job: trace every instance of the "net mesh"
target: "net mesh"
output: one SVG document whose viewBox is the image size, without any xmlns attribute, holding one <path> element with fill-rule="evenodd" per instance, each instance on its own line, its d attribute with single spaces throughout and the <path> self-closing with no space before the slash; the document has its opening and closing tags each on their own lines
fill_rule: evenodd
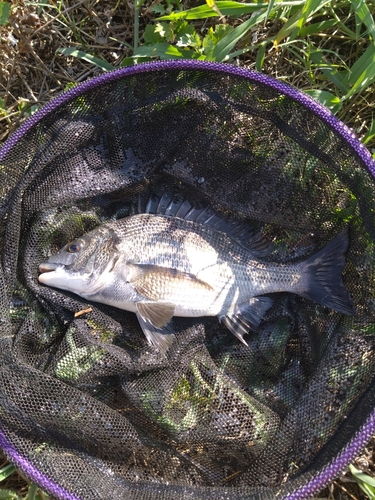
<svg viewBox="0 0 375 500">
<path fill-rule="evenodd" d="M 0 423 L 10 456 L 12 448 L 26 460 L 25 473 L 37 470 L 42 485 L 61 498 L 255 498 L 273 498 L 291 493 L 329 466 L 356 436 L 370 414 L 375 370 L 374 179 L 360 156 L 334 126 L 277 88 L 237 74 L 170 67 L 166 70 L 129 74 L 124 78 L 114 77 L 63 100 L 13 143 L 0 162 L 1 223 L 0 228 L 1 273 L 0 316 Z M 215 318 L 174 318 L 175 342 L 165 357 L 147 343 L 134 313 L 87 301 L 73 294 L 39 284 L 37 267 L 65 244 L 107 221 L 128 216 L 139 198 L 167 193 L 198 205 L 209 205 L 218 213 L 259 228 L 273 244 L 272 261 L 293 262 L 310 255 L 347 227 L 351 238 L 343 278 L 356 306 L 356 315 L 350 318 L 292 294 L 277 293 L 257 332 L 250 333 L 244 346 Z M 75 318 L 75 313 L 91 307 L 91 311 Z"/>
</svg>

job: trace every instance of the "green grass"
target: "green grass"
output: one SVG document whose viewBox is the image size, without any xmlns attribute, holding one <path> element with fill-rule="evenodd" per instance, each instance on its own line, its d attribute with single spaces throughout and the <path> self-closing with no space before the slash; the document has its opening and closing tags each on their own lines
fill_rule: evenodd
<svg viewBox="0 0 375 500">
<path fill-rule="evenodd" d="M 9 22 L 8 21 L 10 15 L 11 5 L 9 2 L 0 2 L 0 25 L 5 25 Z"/>
<path fill-rule="evenodd" d="M 192 4 L 187 0 L 140 0 L 125 6 L 120 1 L 110 0 L 110 9 L 98 11 L 87 1 L 80 6 L 56 2 L 31 1 L 26 4 L 37 13 L 40 19 L 53 28 L 59 62 L 68 67 L 78 66 L 77 60 L 87 69 L 87 76 L 119 67 L 157 59 L 195 59 L 239 64 L 265 72 L 290 83 L 319 101 L 357 132 L 361 140 L 370 148 L 375 148 L 374 86 L 375 82 L 374 0 L 296 0 L 241 3 L 233 0 L 200 0 L 201 5 Z M 0 121 L 31 114 L 40 106 L 36 95 L 33 102 L 11 103 L 10 95 L 0 98 Z M 7 2 L 0 2 L 0 25 L 10 22 L 17 8 Z M 107 31 L 106 41 L 103 45 L 97 31 Z M 60 90 L 68 83 L 59 78 Z M 35 53 L 31 45 L 28 51 Z"/>
<path fill-rule="evenodd" d="M 153 17 L 144 25 L 141 36 L 139 31 L 141 12 L 145 0 L 139 0 L 134 7 L 134 37 L 131 54 L 124 57 L 115 66 L 85 50 L 62 46 L 59 50 L 62 55 L 80 58 L 93 64 L 102 70 L 107 71 L 117 67 L 155 59 L 196 59 L 209 61 L 249 63 L 259 71 L 268 71 L 270 61 L 282 57 L 290 72 L 283 72 L 277 76 L 297 86 L 327 107 L 347 123 L 357 128 L 357 108 L 367 108 L 366 123 L 362 137 L 363 142 L 371 147 L 375 145 L 375 130 L 373 94 L 375 79 L 375 25 L 372 13 L 375 5 L 365 0 L 302 0 L 244 3 L 228 0 L 208 1 L 204 4 L 185 9 L 178 0 L 152 3 L 147 10 Z M 356 115 L 351 119 L 353 111 Z"/>
<path fill-rule="evenodd" d="M 349 468 L 352 475 L 359 486 L 366 496 L 371 500 L 375 499 L 375 478 L 372 477 L 362 472 L 352 465 L 351 464 Z"/>
<path fill-rule="evenodd" d="M 0 469 L 0 500 L 49 500 L 50 498 L 47 494 L 40 490 L 38 486 L 32 482 L 28 485 L 26 493 L 22 494 L 18 494 L 14 489 L 4 488 L 2 486 L 4 482 L 17 472 L 16 466 L 9 464 Z"/>
</svg>

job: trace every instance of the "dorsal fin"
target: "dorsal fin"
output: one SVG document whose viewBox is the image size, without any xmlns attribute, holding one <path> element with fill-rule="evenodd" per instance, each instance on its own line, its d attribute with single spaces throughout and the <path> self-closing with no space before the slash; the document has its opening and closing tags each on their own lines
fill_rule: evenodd
<svg viewBox="0 0 375 500">
<path fill-rule="evenodd" d="M 187 220 L 201 224 L 205 224 L 217 230 L 225 233 L 252 252 L 257 257 L 266 257 L 272 251 L 272 247 L 269 241 L 261 234 L 248 224 L 217 213 L 210 206 L 204 206 L 192 205 L 188 200 L 178 196 L 172 197 L 165 193 L 160 197 L 153 192 L 147 200 L 139 196 L 137 208 L 133 205 L 132 213 L 147 213 L 181 218 Z"/>
</svg>

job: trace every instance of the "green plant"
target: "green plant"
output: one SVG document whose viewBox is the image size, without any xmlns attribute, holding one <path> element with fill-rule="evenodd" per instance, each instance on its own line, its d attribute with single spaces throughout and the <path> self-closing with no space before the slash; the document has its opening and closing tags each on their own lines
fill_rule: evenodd
<svg viewBox="0 0 375 500">
<path fill-rule="evenodd" d="M 145 0 L 138 0 L 134 6 L 134 25 L 131 55 L 124 57 L 121 62 L 122 66 L 133 64 L 154 59 L 195 59 L 222 62 L 231 62 L 239 58 L 245 64 L 254 65 L 258 71 L 268 71 L 268 62 L 281 57 L 293 70 L 278 77 L 295 84 L 347 122 L 349 113 L 358 107 L 367 106 L 372 114 L 371 89 L 375 82 L 375 21 L 366 0 L 302 0 L 243 3 L 231 0 L 209 0 L 200 6 L 184 9 L 180 0 L 166 0 L 152 3 L 147 10 L 153 17 L 145 26 L 140 36 L 140 25 L 141 9 L 145 8 Z M 105 71 L 113 70 L 115 66 L 83 49 L 65 47 L 58 49 L 61 54 L 80 58 L 93 64 Z M 370 144 L 375 139 L 375 124 L 371 115 L 368 129 L 363 138 L 364 144 Z M 335 44 L 336 38 L 340 45 L 339 51 Z"/>
<path fill-rule="evenodd" d="M 10 15 L 11 5 L 9 2 L 0 2 L 0 25 L 5 25 L 9 22 L 8 21 Z"/>
<path fill-rule="evenodd" d="M 372 477 L 362 472 L 352 465 L 349 466 L 350 471 L 354 478 L 357 483 L 361 489 L 370 500 L 375 500 L 375 478 Z"/>
<path fill-rule="evenodd" d="M 50 497 L 46 493 L 42 492 L 36 484 L 30 482 L 26 496 L 21 496 L 14 491 L 10 489 L 6 488 L 2 488 L 2 483 L 6 480 L 13 474 L 17 471 L 16 467 L 12 464 L 8 464 L 0 469 L 0 499 L 9 500 L 48 500 Z"/>
</svg>

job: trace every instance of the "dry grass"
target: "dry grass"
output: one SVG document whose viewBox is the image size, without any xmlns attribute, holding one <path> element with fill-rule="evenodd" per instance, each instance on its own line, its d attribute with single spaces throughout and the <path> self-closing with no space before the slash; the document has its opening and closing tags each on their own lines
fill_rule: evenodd
<svg viewBox="0 0 375 500">
<path fill-rule="evenodd" d="M 38 8 L 27 4 L 21 0 L 13 10 L 8 25 L 0 28 L 1 39 L 0 44 L 0 52 L 3 60 L 0 69 L 0 96 L 4 100 L 3 107 L 6 111 L 0 118 L 0 142 L 5 140 L 20 124 L 28 116 L 35 105 L 40 106 L 49 101 L 73 82 L 79 83 L 102 72 L 91 64 L 75 58 L 67 58 L 56 53 L 57 49 L 63 47 L 80 47 L 89 48 L 91 53 L 104 57 L 112 64 L 116 66 L 128 52 L 127 45 L 131 42 L 132 28 L 131 6 L 126 2 L 92 2 L 85 0 L 74 2 L 65 1 L 59 12 L 58 2 L 50 1 L 51 7 Z"/>
<path fill-rule="evenodd" d="M 3 101 L 0 110 L 0 144 L 30 115 L 35 108 L 44 105 L 73 83 L 81 82 L 100 73 L 99 69 L 90 63 L 74 58 L 65 57 L 56 52 L 61 47 L 77 47 L 105 60 L 115 66 L 119 66 L 124 57 L 130 56 L 133 39 L 133 0 L 108 0 L 50 1 L 48 7 L 28 4 L 21 0 L 13 4 L 9 24 L 0 28 L 0 51 L 2 59 L 0 67 L 0 97 Z M 309 76 L 301 72 L 297 61 L 289 59 L 291 55 L 282 49 L 266 55 L 264 71 L 276 77 L 284 77 L 299 89 L 307 89 L 310 83 Z M 341 112 L 339 117 L 359 133 L 369 129 L 375 104 L 368 102 L 367 94 L 355 97 Z M 346 473 L 316 497 L 333 500 L 360 500 L 366 498 L 350 475 Z M 363 453 L 355 462 L 356 466 L 371 475 L 375 476 L 374 456 L 375 442 L 374 438 Z M 23 495 L 27 491 L 28 483 L 19 473 L 15 473 L 2 484 L 2 488 L 11 488 Z M 358 55 L 347 41 L 341 39 L 341 52 L 345 52 L 349 67 Z M 142 29 L 151 18 L 149 4 L 145 4 L 140 21 Z M 251 68 L 255 66 L 255 57 L 249 53 L 242 62 Z M 334 37 L 328 40 L 322 38 L 321 47 L 334 48 L 335 41 Z M 268 36 L 278 26 L 266 25 L 264 29 Z"/>
</svg>

